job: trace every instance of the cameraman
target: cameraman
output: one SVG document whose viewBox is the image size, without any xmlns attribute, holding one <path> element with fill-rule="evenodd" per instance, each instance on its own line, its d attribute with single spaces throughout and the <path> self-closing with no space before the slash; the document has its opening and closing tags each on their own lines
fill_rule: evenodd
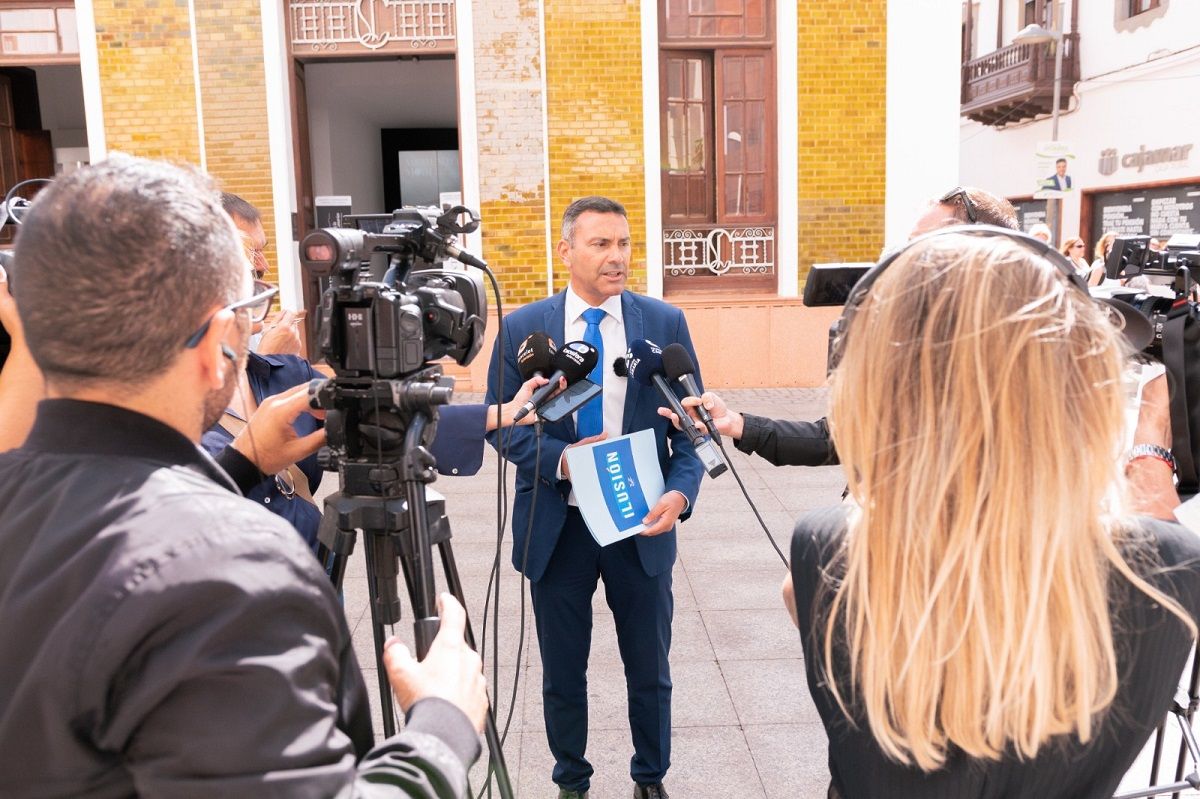
<svg viewBox="0 0 1200 799">
<path fill-rule="evenodd" d="M 0 683 L 0 795 L 113 796 L 462 796 L 469 766 L 477 757 L 487 697 L 478 657 L 463 641 L 465 614 L 449 595 L 441 597 L 441 630 L 425 660 L 417 664 L 397 641 L 384 651 L 388 675 L 407 717 L 405 731 L 374 748 L 366 693 L 347 625 L 330 583 L 286 523 L 234 494 L 229 480 L 195 444 L 227 405 L 245 356 L 249 330 L 243 307 L 251 282 L 232 227 L 208 179 L 166 164 L 119 156 L 63 178 L 41 193 L 26 218 L 17 248 L 14 288 L 28 347 L 46 379 L 47 393 L 24 447 L 0 455 L 0 547 L 6 556 L 0 563 Z"/>
</svg>

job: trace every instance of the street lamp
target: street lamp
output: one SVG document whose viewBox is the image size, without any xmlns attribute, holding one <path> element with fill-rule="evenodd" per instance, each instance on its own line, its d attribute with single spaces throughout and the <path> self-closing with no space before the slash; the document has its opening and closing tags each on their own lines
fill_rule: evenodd
<svg viewBox="0 0 1200 799">
<path fill-rule="evenodd" d="M 1057 142 L 1060 109 L 1063 51 L 1063 38 L 1060 20 L 1061 3 L 1056 0 L 1052 0 L 1053 12 L 1052 28 L 1048 30 L 1035 23 L 1031 23 L 1016 34 L 1013 43 L 1034 45 L 1055 42 L 1055 67 L 1053 83 L 1052 116 L 1052 142 Z M 1061 197 L 1054 197 L 1048 201 L 1047 214 L 1054 242 L 1058 244 L 1061 213 Z"/>
</svg>

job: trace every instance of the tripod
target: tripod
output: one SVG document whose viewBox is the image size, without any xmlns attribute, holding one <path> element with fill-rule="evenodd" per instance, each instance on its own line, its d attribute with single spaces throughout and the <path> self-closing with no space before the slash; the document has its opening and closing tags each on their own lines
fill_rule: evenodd
<svg viewBox="0 0 1200 799">
<path fill-rule="evenodd" d="M 449 402 L 453 379 L 443 378 L 437 366 L 403 381 L 373 381 L 347 386 L 334 386 L 331 394 L 321 397 L 323 407 L 334 407 L 326 415 L 327 435 L 341 480 L 341 489 L 326 498 L 319 536 L 321 543 L 330 553 L 330 576 L 338 591 L 342 588 L 347 560 L 354 548 L 359 529 L 363 534 L 379 693 L 385 735 L 391 737 L 397 729 L 391 691 L 383 659 L 386 626 L 399 622 L 402 613 L 396 578 L 402 571 L 412 608 L 417 658 L 424 659 L 439 628 L 432 549 L 437 544 L 447 588 L 465 608 L 466 604 L 450 541 L 451 534 L 442 499 L 428 500 L 425 486 L 436 478 L 435 462 L 427 447 L 433 435 L 434 406 Z M 485 736 L 502 799 L 512 799 L 512 789 L 492 709 L 490 705 L 485 722 Z M 357 437 L 365 434 L 377 451 L 378 458 L 339 458 L 336 453 L 361 452 Z M 390 410 L 363 415 L 362 407 L 379 407 L 383 399 L 390 409 L 409 412 L 407 420 Z M 464 633 L 468 645 L 477 648 L 469 619 Z"/>
</svg>

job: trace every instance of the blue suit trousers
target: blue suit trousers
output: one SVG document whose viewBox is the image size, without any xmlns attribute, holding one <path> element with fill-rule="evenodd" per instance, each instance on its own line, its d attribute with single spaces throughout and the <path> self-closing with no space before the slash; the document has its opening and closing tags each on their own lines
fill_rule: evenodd
<svg viewBox="0 0 1200 799">
<path fill-rule="evenodd" d="M 668 660 L 673 609 L 671 570 L 649 577 L 642 567 L 633 537 L 601 549 L 589 532 L 577 508 L 572 506 L 543 577 L 530 583 L 543 669 L 544 716 L 549 744 L 556 761 L 552 776 L 555 783 L 570 790 L 587 791 L 593 770 L 585 756 L 588 724 L 586 665 L 591 645 L 592 619 L 591 601 L 599 578 L 604 579 L 606 599 L 613 614 L 620 653 L 625 668 L 629 719 L 635 752 L 629 769 L 634 782 L 645 784 L 661 782 L 669 767 L 671 726 L 670 717 L 671 682 Z"/>
</svg>

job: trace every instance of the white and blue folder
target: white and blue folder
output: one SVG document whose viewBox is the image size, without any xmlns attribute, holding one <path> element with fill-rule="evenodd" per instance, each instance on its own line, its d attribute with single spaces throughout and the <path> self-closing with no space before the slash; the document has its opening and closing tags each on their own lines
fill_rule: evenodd
<svg viewBox="0 0 1200 799">
<path fill-rule="evenodd" d="M 659 465 L 654 430 L 646 429 L 615 438 L 567 449 L 567 461 L 574 493 L 584 520 L 596 541 L 603 547 L 639 533 L 647 527 L 641 521 L 664 493 L 664 479 Z"/>
</svg>

